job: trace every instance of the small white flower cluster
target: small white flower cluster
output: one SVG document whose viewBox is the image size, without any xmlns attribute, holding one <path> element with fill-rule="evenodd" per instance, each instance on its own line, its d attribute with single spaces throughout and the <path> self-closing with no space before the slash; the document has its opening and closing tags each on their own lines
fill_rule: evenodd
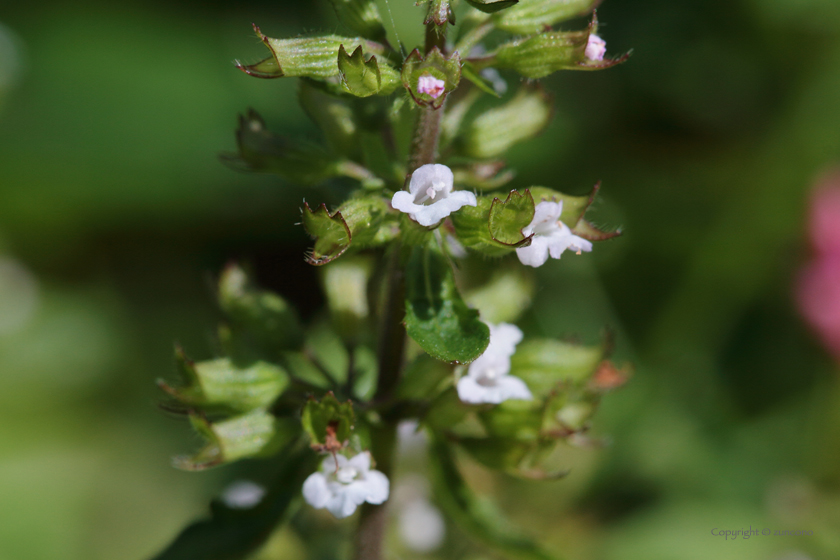
<svg viewBox="0 0 840 560">
<path fill-rule="evenodd" d="M 501 323 L 497 325 L 488 324 L 490 331 L 490 342 L 485 352 L 469 365 L 467 374 L 459 380 L 456 387 L 460 399 L 464 402 L 475 404 L 489 403 L 498 404 L 506 400 L 532 400 L 533 396 L 525 383 L 517 377 L 510 375 L 511 357 L 515 352 L 515 347 L 523 338 L 522 331 L 513 324 Z"/>
<path fill-rule="evenodd" d="M 358 506 L 365 502 L 377 505 L 385 502 L 389 494 L 389 480 L 381 471 L 371 470 L 371 455 L 367 452 L 362 452 L 349 459 L 342 454 L 326 457 L 321 466 L 321 470 L 310 475 L 303 484 L 303 495 L 306 501 L 315 508 L 321 509 L 325 508 L 337 518 L 341 519 L 352 515 Z"/>
</svg>

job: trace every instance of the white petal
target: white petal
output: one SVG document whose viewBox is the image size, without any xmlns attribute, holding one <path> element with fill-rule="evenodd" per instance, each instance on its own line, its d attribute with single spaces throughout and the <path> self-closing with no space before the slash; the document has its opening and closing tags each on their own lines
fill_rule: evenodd
<svg viewBox="0 0 840 560">
<path fill-rule="evenodd" d="M 315 472 L 308 477 L 305 481 L 302 488 L 302 492 L 305 499 L 309 504 L 318 509 L 324 508 L 332 496 L 328 488 L 326 476 L 319 472 Z"/>
<path fill-rule="evenodd" d="M 472 404 L 478 404 L 492 402 L 491 397 L 492 389 L 479 384 L 473 376 L 463 376 L 458 382 L 456 386 L 458 395 L 461 401 Z"/>
<path fill-rule="evenodd" d="M 510 369 L 510 356 L 513 352 L 498 351 L 493 346 L 491 341 L 484 353 L 468 365 L 468 376 L 478 380 L 487 377 L 487 373 L 492 370 L 495 376 L 499 376 L 507 374 Z"/>
<path fill-rule="evenodd" d="M 571 235 L 572 242 L 569 245 L 569 249 L 578 252 L 592 252 L 592 243 L 587 240 L 575 235 Z"/>
<path fill-rule="evenodd" d="M 406 191 L 398 191 L 393 195 L 391 203 L 392 207 L 405 213 L 413 213 L 426 208 L 423 206 L 414 203 L 415 196 Z"/>
<path fill-rule="evenodd" d="M 331 497 L 326 507 L 336 518 L 341 519 L 345 518 L 353 514 L 359 504 L 355 502 L 352 495 L 348 491 L 348 487 L 345 487 Z"/>
<path fill-rule="evenodd" d="M 547 261 L 549 254 L 548 242 L 547 238 L 535 235 L 532 239 L 531 244 L 526 247 L 521 247 L 516 249 L 517 256 L 522 264 L 528 266 L 537 267 L 541 266 Z"/>
<path fill-rule="evenodd" d="M 354 468 L 363 473 L 367 473 L 370 469 L 371 463 L 371 455 L 367 452 L 362 452 L 349 459 L 347 465 Z"/>
<path fill-rule="evenodd" d="M 419 206 L 419 209 L 412 210 L 414 219 L 421 225 L 426 226 L 432 226 L 455 211 L 466 205 L 476 206 L 477 202 L 474 194 L 466 191 L 458 191 L 451 193 L 447 198 L 442 198 L 431 204 L 424 206 Z"/>
<path fill-rule="evenodd" d="M 536 205 L 534 216 L 530 224 L 521 231 L 527 236 L 532 233 L 542 225 L 552 224 L 556 222 L 562 213 L 563 201 L 558 202 L 544 201 Z"/>
<path fill-rule="evenodd" d="M 390 486 L 389 479 L 381 471 L 373 470 L 367 473 L 366 478 L 363 482 L 365 487 L 366 492 L 364 500 L 369 503 L 377 505 L 383 503 L 388 499 Z"/>
<path fill-rule="evenodd" d="M 454 182 L 454 176 L 450 168 L 441 164 L 426 164 L 415 170 L 411 177 L 409 185 L 409 190 L 412 196 L 412 200 L 419 192 L 424 191 L 435 182 L 443 182 L 446 186 L 443 192 L 448 195 L 451 190 Z"/>
<path fill-rule="evenodd" d="M 488 325 L 490 328 L 490 344 L 496 352 L 505 353 L 511 356 L 515 351 L 515 347 L 523 338 L 523 333 L 517 326 L 507 323 L 501 323 L 497 325 Z"/>
<path fill-rule="evenodd" d="M 533 396 L 526 384 L 518 377 L 508 375 L 498 380 L 497 386 L 501 396 L 501 400 L 532 400 Z"/>
</svg>

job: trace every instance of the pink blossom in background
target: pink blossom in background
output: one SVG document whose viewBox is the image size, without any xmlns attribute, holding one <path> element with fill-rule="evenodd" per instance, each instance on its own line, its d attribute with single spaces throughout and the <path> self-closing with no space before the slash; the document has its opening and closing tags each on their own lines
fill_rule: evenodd
<svg viewBox="0 0 840 560">
<path fill-rule="evenodd" d="M 808 219 L 808 230 L 811 243 L 815 250 L 815 257 L 801 270 L 796 286 L 796 298 L 800 311 L 806 320 L 817 333 L 824 345 L 840 360 L 840 169 L 827 175 L 819 181 L 812 196 Z"/>
<path fill-rule="evenodd" d="M 809 217 L 809 234 L 813 245 L 819 253 L 840 255 L 840 170 L 836 170 L 826 175 L 818 184 L 812 196 Z"/>
</svg>

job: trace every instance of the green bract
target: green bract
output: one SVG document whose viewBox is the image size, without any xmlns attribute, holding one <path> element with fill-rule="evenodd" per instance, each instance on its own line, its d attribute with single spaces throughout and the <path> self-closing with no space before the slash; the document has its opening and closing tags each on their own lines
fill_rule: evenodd
<svg viewBox="0 0 840 560">
<path fill-rule="evenodd" d="M 439 252 L 429 247 L 418 246 L 414 248 L 406 268 L 406 313 L 405 320 L 407 333 L 424 350 L 435 358 L 450 362 L 469 363 L 482 354 L 489 342 L 489 328 L 479 320 L 477 312 L 468 308 L 457 291 L 450 266 Z"/>
<path fill-rule="evenodd" d="M 496 197 L 488 196 L 478 197 L 477 207 L 466 207 L 451 216 L 454 227 L 459 240 L 465 247 L 490 256 L 501 256 L 529 243 L 531 238 L 522 235 L 522 229 L 529 225 L 534 215 L 534 199 L 529 191 L 525 190 L 523 194 L 512 190 L 504 201 Z"/>
<path fill-rule="evenodd" d="M 302 216 L 305 229 L 316 241 L 312 251 L 306 258 L 309 263 L 315 265 L 323 265 L 340 256 L 354 243 L 355 248 L 362 248 L 383 243 L 389 240 L 394 231 L 390 225 L 385 223 L 388 205 L 381 197 L 372 196 L 352 199 L 341 206 L 334 214 L 330 215 L 324 203 L 314 211 L 305 202 Z"/>
<path fill-rule="evenodd" d="M 581 383 L 592 375 L 604 357 L 604 346 L 584 346 L 547 339 L 522 341 L 511 360 L 511 374 L 524 380 L 535 395 L 546 395 L 561 382 Z"/>
<path fill-rule="evenodd" d="M 333 443 L 342 444 L 348 440 L 354 428 L 355 417 L 351 401 L 339 402 L 331 392 L 326 394 L 319 402 L 314 397 L 309 399 L 303 409 L 301 420 L 303 428 L 311 440 L 311 445 L 316 447 L 329 445 Z"/>
<path fill-rule="evenodd" d="M 384 43 L 386 39 L 386 32 L 375 0 L 329 0 L 335 10 L 339 20 L 352 31 L 372 40 Z"/>
<path fill-rule="evenodd" d="M 174 465 L 178 468 L 186 470 L 200 470 L 245 458 L 267 456 L 277 452 L 280 448 L 292 441 L 295 436 L 294 422 L 288 419 L 279 419 L 264 410 L 258 409 L 249 413 L 212 423 L 202 416 L 193 414 L 189 416 L 193 428 L 208 441 L 207 445 L 194 455 L 173 458 Z"/>
<path fill-rule="evenodd" d="M 536 136 L 549 124 L 553 113 L 551 96 L 537 86 L 523 86 L 513 98 L 503 105 L 487 111 L 473 120 L 456 141 L 456 149 L 465 155 L 477 158 L 492 158 L 501 155 L 513 145 L 523 140 Z"/>
<path fill-rule="evenodd" d="M 590 13 L 602 0 L 521 0 L 518 4 L 510 9 L 499 13 L 492 18 L 496 27 L 508 32 L 520 34 L 530 34 L 539 32 L 562 21 Z"/>
<path fill-rule="evenodd" d="M 268 37 L 262 34 L 259 28 L 255 25 L 254 30 L 271 52 L 272 56 L 253 65 L 238 64 L 239 68 L 250 75 L 263 78 L 296 77 L 305 77 L 321 80 L 326 80 L 337 77 L 339 73 L 338 62 L 338 51 L 342 45 L 350 51 L 362 46 L 366 54 L 384 54 L 385 45 L 359 37 L 344 37 L 336 35 L 329 35 L 317 37 L 301 37 L 290 39 L 279 39 Z"/>
<path fill-rule="evenodd" d="M 401 74 L 402 83 L 415 101 L 422 106 L 429 105 L 436 109 L 442 106 L 447 94 L 457 88 L 461 74 L 461 66 L 460 57 L 457 51 L 452 53 L 449 58 L 445 57 L 438 48 L 434 48 L 424 56 L 416 49 L 411 52 L 404 62 Z M 429 94 L 418 91 L 418 81 L 425 76 L 430 76 L 444 82 L 444 92 L 438 97 L 434 97 Z"/>
<path fill-rule="evenodd" d="M 529 189 L 534 197 L 536 203 L 544 201 L 563 202 L 563 208 L 560 220 L 572 229 L 573 233 L 586 239 L 595 241 L 609 239 L 621 235 L 620 230 L 608 232 L 600 229 L 584 219 L 585 213 L 593 203 L 600 189 L 600 183 L 595 185 L 588 196 L 570 196 L 548 188 L 535 186 Z"/>
<path fill-rule="evenodd" d="M 398 72 L 386 64 L 380 65 L 375 56 L 371 56 L 366 62 L 361 45 L 357 47 L 350 56 L 342 44 L 339 48 L 338 57 L 339 79 L 343 90 L 358 97 L 366 97 L 377 94 L 384 95 L 392 93 L 400 83 Z"/>
</svg>

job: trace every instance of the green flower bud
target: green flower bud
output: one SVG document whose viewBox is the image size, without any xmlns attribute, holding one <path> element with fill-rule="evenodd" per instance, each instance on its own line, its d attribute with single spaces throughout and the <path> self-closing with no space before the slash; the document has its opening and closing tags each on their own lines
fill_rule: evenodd
<svg viewBox="0 0 840 560">
<path fill-rule="evenodd" d="M 253 65 L 244 65 L 237 63 L 239 68 L 250 75 L 263 78 L 296 77 L 305 77 L 326 81 L 339 75 L 338 52 L 342 45 L 347 49 L 353 50 L 362 45 L 364 53 L 385 54 L 385 45 L 359 37 L 354 38 L 331 35 L 316 37 L 301 37 L 290 39 L 278 39 L 268 37 L 262 34 L 259 28 L 255 25 L 254 30 L 271 52 L 271 57 Z"/>
<path fill-rule="evenodd" d="M 362 46 L 357 47 L 349 56 L 343 45 L 340 45 L 338 53 L 339 80 L 344 91 L 358 97 L 366 97 L 377 94 L 384 95 L 392 93 L 400 83 L 398 72 L 386 64 L 380 65 L 374 55 L 365 62 Z"/>
<path fill-rule="evenodd" d="M 521 0 L 466 0 L 473 7 L 485 13 L 492 13 L 509 8 L 517 4 Z"/>
<path fill-rule="evenodd" d="M 517 5 L 494 16 L 493 21 L 496 27 L 505 31 L 518 34 L 530 34 L 537 33 L 562 21 L 589 13 L 599 4 L 601 0 L 521 0 Z"/>
<path fill-rule="evenodd" d="M 330 0 L 339 20 L 352 31 L 362 36 L 382 43 L 386 43 L 386 32 L 375 0 Z"/>
<path fill-rule="evenodd" d="M 289 384 L 289 377 L 284 369 L 276 365 L 261 361 L 242 366 L 235 364 L 228 358 L 224 358 L 196 363 L 188 360 L 180 348 L 175 351 L 179 368 L 188 385 L 178 388 L 172 387 L 159 379 L 158 384 L 166 393 L 173 397 L 181 404 L 189 408 L 216 409 L 243 412 L 270 406 Z"/>
<path fill-rule="evenodd" d="M 484 159 L 499 156 L 508 150 L 512 145 L 535 136 L 544 130 L 551 120 L 553 114 L 552 97 L 537 85 L 527 85 L 522 87 L 514 97 L 502 106 L 484 112 L 469 124 L 455 143 L 456 150 L 463 155 Z"/>
<path fill-rule="evenodd" d="M 457 88 L 461 74 L 461 66 L 460 57 L 457 51 L 452 53 L 448 59 L 444 57 L 438 48 L 434 47 L 425 57 L 416 49 L 411 52 L 404 62 L 401 75 L 403 85 L 408 90 L 415 102 L 422 106 L 430 105 L 437 110 L 442 106 L 447 94 Z"/>
<path fill-rule="evenodd" d="M 208 441 L 207 445 L 193 456 L 181 456 L 173 458 L 173 465 L 177 468 L 185 470 L 200 470 L 246 458 L 270 456 L 292 441 L 296 435 L 295 421 L 277 418 L 260 408 L 249 413 L 212 423 L 202 416 L 194 414 L 190 415 L 190 421 L 194 429 Z"/>
</svg>

